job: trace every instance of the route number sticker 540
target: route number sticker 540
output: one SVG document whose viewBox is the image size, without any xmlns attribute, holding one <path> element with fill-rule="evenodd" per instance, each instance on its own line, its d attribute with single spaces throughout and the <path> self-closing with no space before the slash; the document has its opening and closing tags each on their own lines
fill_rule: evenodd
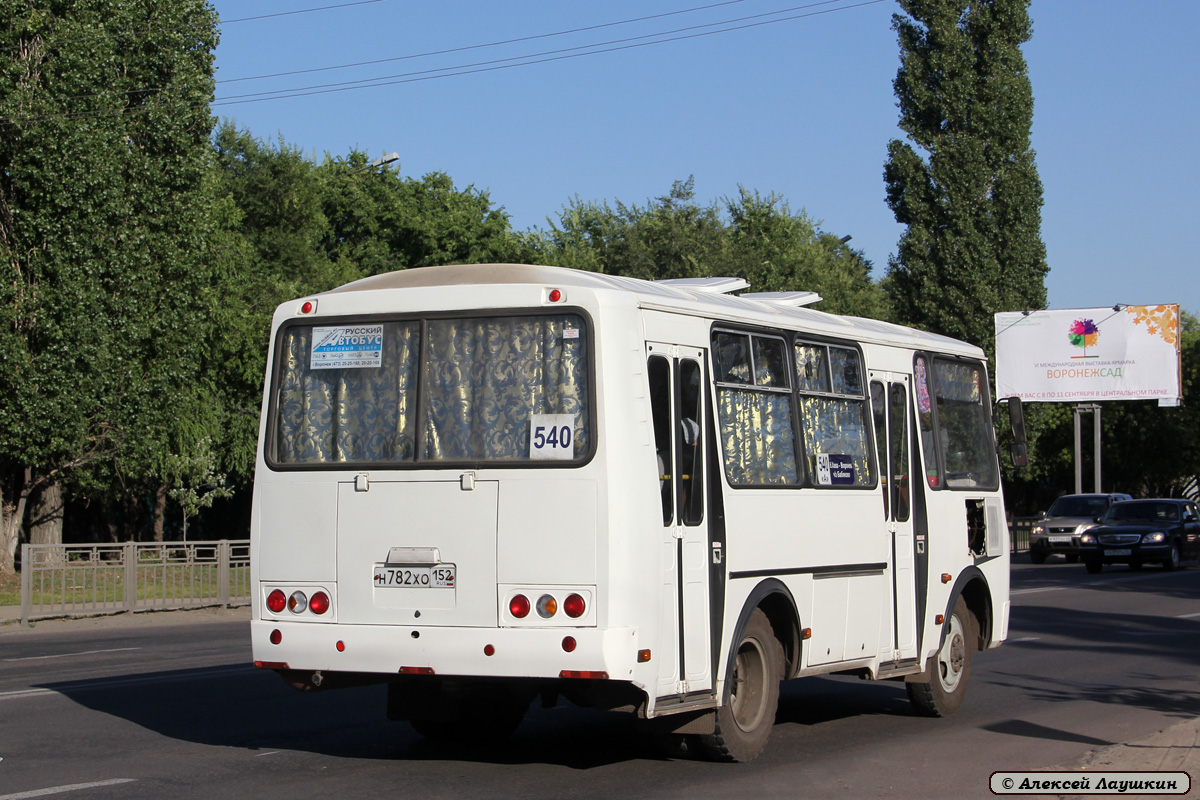
<svg viewBox="0 0 1200 800">
<path fill-rule="evenodd" d="M 574 459 L 574 434 L 575 414 L 533 414 L 530 420 L 530 455 L 531 459 L 570 460 Z"/>
</svg>

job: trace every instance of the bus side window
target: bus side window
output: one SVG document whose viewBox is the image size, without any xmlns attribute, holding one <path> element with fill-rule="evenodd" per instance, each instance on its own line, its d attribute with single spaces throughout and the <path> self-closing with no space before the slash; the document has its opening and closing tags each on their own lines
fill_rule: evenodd
<svg viewBox="0 0 1200 800">
<path fill-rule="evenodd" d="M 661 356 L 651 356 L 648 361 L 648 374 L 650 389 L 652 420 L 664 526 L 670 526 L 674 519 L 673 496 L 674 455 L 672 446 L 671 431 L 672 408 L 671 397 L 671 373 L 669 360 Z"/>
<path fill-rule="evenodd" d="M 681 473 L 679 505 L 681 520 L 685 525 L 697 525 L 702 522 L 704 501 L 703 494 L 703 451 L 702 423 L 703 419 L 701 367 L 697 361 L 686 359 L 680 362 L 680 400 L 681 404 L 679 430 L 681 452 L 679 459 Z"/>
<path fill-rule="evenodd" d="M 870 395 L 874 421 L 874 427 L 878 458 L 877 462 L 880 466 L 882 491 L 885 519 L 889 517 L 890 511 L 889 497 L 891 478 L 887 455 L 888 433 L 886 422 L 887 410 L 883 384 L 877 381 L 872 381 L 870 385 Z"/>
</svg>

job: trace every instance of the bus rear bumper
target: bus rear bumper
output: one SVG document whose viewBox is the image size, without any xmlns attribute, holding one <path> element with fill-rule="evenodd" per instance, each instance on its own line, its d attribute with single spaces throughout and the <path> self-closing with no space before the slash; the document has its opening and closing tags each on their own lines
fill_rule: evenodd
<svg viewBox="0 0 1200 800">
<path fill-rule="evenodd" d="M 381 677 L 421 674 L 499 678 L 602 678 L 632 682 L 639 656 L 637 629 L 627 628 L 459 628 L 443 627 L 356 625 L 253 620 L 251 624 L 252 650 L 256 666 L 270 669 L 369 674 Z"/>
</svg>

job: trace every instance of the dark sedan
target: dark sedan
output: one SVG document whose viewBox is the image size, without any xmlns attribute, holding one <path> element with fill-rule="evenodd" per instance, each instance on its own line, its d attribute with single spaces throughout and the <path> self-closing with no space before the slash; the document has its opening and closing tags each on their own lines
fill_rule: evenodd
<svg viewBox="0 0 1200 800">
<path fill-rule="evenodd" d="M 1147 563 L 1160 563 L 1168 570 L 1177 569 L 1182 561 L 1200 557 L 1200 509 L 1195 502 L 1183 499 L 1149 499 L 1125 501 L 1114 504 L 1098 521 L 1098 525 L 1085 532 L 1080 538 L 1080 556 L 1090 574 L 1100 572 L 1104 564 L 1125 563 L 1135 570 Z"/>
</svg>

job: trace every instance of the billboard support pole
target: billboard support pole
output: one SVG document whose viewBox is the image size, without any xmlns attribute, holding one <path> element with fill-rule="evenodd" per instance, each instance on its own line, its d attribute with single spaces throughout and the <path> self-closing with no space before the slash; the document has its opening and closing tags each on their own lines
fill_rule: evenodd
<svg viewBox="0 0 1200 800">
<path fill-rule="evenodd" d="M 1082 494 L 1081 425 L 1081 414 L 1090 411 L 1093 415 L 1094 441 L 1094 493 L 1101 493 L 1101 407 L 1097 404 L 1077 404 L 1074 408 L 1075 475 L 1075 494 Z"/>
</svg>

